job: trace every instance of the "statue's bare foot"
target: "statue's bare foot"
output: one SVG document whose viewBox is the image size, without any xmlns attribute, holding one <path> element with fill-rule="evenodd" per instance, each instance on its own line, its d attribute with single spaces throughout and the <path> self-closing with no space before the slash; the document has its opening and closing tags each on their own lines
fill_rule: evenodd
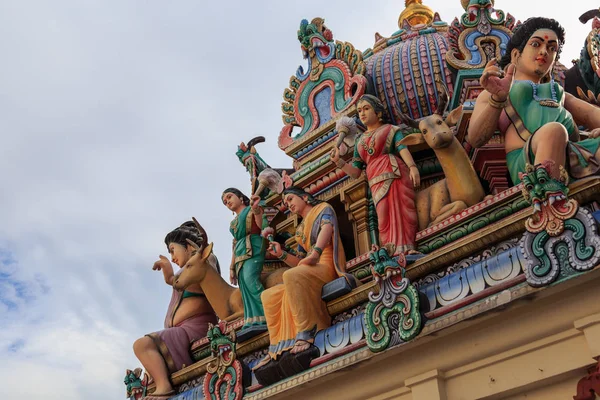
<svg viewBox="0 0 600 400">
<path fill-rule="evenodd" d="M 413 255 L 422 254 L 422 253 L 416 250 L 408 250 L 407 253 L 409 255 Z"/>
<path fill-rule="evenodd" d="M 313 343 L 305 340 L 299 339 L 297 339 L 293 347 L 290 351 L 291 354 L 297 354 L 308 349 L 309 349 L 312 344 Z"/>
<path fill-rule="evenodd" d="M 270 355 L 268 354 L 251 369 L 254 371 L 268 364 L 272 359 Z"/>
</svg>

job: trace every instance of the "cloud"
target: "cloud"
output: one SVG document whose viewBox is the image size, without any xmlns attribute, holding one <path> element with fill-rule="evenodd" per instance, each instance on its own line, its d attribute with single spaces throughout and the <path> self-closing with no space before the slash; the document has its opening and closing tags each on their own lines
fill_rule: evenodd
<svg viewBox="0 0 600 400">
<path fill-rule="evenodd" d="M 161 328 L 171 291 L 151 268 L 155 259 L 166 252 L 164 235 L 194 214 L 206 229 L 225 272 L 230 255 L 229 211 L 219 202 L 222 189 L 232 186 L 248 191 L 249 178 L 234 154 L 237 144 L 260 134 L 268 138 L 258 151 L 273 167 L 291 167 L 291 160 L 275 146 L 281 127 L 281 97 L 298 65 L 305 65 L 295 36 L 301 19 L 324 16 L 336 39 L 351 42 L 359 49 L 371 48 L 376 30 L 387 37 L 395 31 L 402 4 L 394 0 L 350 5 L 343 0 L 291 2 L 287 1 L 171 2 L 149 1 L 143 2 L 58 0 L 54 1 L 4 2 L 0 5 L 0 127 L 3 153 L 0 162 L 0 394 L 1 398 L 42 397 L 46 399 L 115 399 L 124 397 L 124 369 L 139 366 L 131 349 L 134 339 Z M 577 2 L 581 10 L 549 7 L 543 10 L 509 0 L 496 5 L 522 19 L 530 15 L 553 15 L 569 28 L 563 62 L 577 56 L 589 27 L 575 22 L 579 13 L 597 6 L 589 0 Z M 463 12 L 458 1 L 451 4 L 437 0 L 424 1 L 449 21 Z"/>
</svg>

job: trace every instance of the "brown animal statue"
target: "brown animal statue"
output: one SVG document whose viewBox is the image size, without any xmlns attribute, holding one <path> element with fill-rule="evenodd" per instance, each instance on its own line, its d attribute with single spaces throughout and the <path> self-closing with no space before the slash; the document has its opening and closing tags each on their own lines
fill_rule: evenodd
<svg viewBox="0 0 600 400">
<path fill-rule="evenodd" d="M 213 243 L 211 243 L 203 249 L 193 242 L 189 241 L 187 242 L 195 248 L 194 252 L 174 281 L 173 286 L 176 290 L 183 290 L 193 284 L 198 283 L 206 297 L 220 319 L 228 322 L 244 317 L 244 308 L 240 289 L 229 285 L 222 277 L 214 266 L 216 258 L 212 253 Z M 288 267 L 279 268 L 272 272 L 261 278 L 264 287 L 267 288 L 283 283 L 283 274 Z M 195 218 L 192 218 L 196 225 L 200 226 Z"/>
<path fill-rule="evenodd" d="M 483 200 L 485 194 L 483 188 L 466 152 L 454 135 L 450 126 L 455 125 L 462 110 L 462 106 L 452 111 L 444 121 L 442 117 L 448 100 L 448 96 L 444 86 L 444 90 L 440 96 L 437 111 L 433 114 L 424 118 L 418 122 L 403 114 L 402 119 L 410 126 L 419 129 L 420 133 L 410 134 L 400 142 L 405 145 L 415 145 L 425 143 L 434 150 L 445 174 L 445 178 L 418 192 L 416 196 L 419 230 L 435 224 Z"/>
<path fill-rule="evenodd" d="M 231 321 L 244 317 L 244 309 L 240 290 L 230 285 L 223 279 L 218 271 L 211 266 L 209 258 L 212 253 L 213 243 L 211 243 L 202 250 L 194 242 L 188 242 L 196 249 L 174 282 L 173 287 L 177 290 L 183 290 L 194 283 L 198 283 L 209 302 L 215 311 L 220 320 Z"/>
</svg>

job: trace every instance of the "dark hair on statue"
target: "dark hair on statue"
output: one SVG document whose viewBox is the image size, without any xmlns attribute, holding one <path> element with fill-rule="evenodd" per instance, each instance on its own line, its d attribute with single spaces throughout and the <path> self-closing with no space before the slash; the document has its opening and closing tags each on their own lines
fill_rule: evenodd
<svg viewBox="0 0 600 400">
<path fill-rule="evenodd" d="M 365 94 L 359 98 L 358 102 L 365 101 L 369 103 L 373 108 L 376 114 L 381 113 L 383 122 L 389 122 L 388 114 L 384 105 L 380 99 L 375 96 L 369 94 Z"/>
<path fill-rule="evenodd" d="M 565 33 L 564 29 L 556 20 L 543 17 L 533 17 L 528 19 L 516 27 L 510 40 L 508 43 L 504 56 L 498 62 L 500 68 L 504 68 L 511 63 L 511 53 L 513 49 L 519 50 L 519 53 L 522 53 L 527 43 L 535 31 L 542 29 L 549 29 L 556 33 L 558 41 L 558 47 L 556 59 L 557 62 L 565 40 Z"/>
<path fill-rule="evenodd" d="M 250 203 L 250 199 L 245 195 L 238 189 L 234 188 L 228 188 L 223 191 L 222 196 L 226 194 L 227 193 L 231 193 L 235 195 L 241 199 L 244 205 L 248 206 Z"/>
<path fill-rule="evenodd" d="M 283 197 L 288 194 L 294 194 L 302 198 L 305 196 L 307 197 L 307 204 L 312 205 L 316 205 L 320 203 L 321 203 L 321 201 L 317 199 L 311 194 L 310 194 L 301 188 L 296 186 L 289 186 L 291 187 L 285 189 L 282 194 Z"/>
<path fill-rule="evenodd" d="M 167 234 L 164 240 L 167 247 L 167 249 L 170 243 L 176 243 L 185 247 L 188 246 L 187 238 L 203 249 L 208 245 L 208 237 L 206 231 L 200 225 L 200 230 L 193 221 L 186 221 L 177 228 Z M 220 266 L 217 259 L 217 263 L 216 267 L 218 272 L 220 273 Z"/>
<path fill-rule="evenodd" d="M 206 246 L 208 239 L 207 235 L 204 229 L 199 230 L 196 226 L 193 221 L 186 221 L 179 227 L 168 233 L 165 238 L 165 243 L 168 247 L 170 243 L 176 243 L 181 245 L 185 247 L 188 245 L 187 240 L 188 239 L 195 243 L 202 248 Z"/>
</svg>

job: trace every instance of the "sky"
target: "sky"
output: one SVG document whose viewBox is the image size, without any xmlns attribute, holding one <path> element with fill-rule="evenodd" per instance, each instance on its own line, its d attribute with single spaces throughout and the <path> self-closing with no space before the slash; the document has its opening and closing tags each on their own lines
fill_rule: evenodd
<svg viewBox="0 0 600 400">
<path fill-rule="evenodd" d="M 322 16 L 337 40 L 349 41 L 362 51 L 373 45 L 375 31 L 387 37 L 397 30 L 397 19 L 404 6 L 404 1 L 304 0 L 225 1 L 21 0 L 0 0 L 0 398 L 7 399 L 25 398 L 106 400 L 125 398 L 124 369 L 139 367 L 131 346 L 137 337 L 161 329 L 171 290 L 151 267 L 160 254 L 166 254 L 164 235 L 194 215 L 204 227 L 223 266 L 230 261 L 231 238 L 228 229 L 232 215 L 220 201 L 221 190 L 232 186 L 249 191 L 249 176 L 234 154 L 239 143 L 263 134 L 268 141 L 256 147 L 264 159 L 274 167 L 291 167 L 291 161 L 276 145 L 282 125 L 280 107 L 284 90 L 299 65 L 306 67 L 296 35 L 301 19 Z M 578 15 L 597 6 L 597 1 L 579 0 L 567 8 L 535 7 L 527 0 L 498 0 L 495 6 L 523 20 L 531 16 L 555 17 L 566 27 L 567 37 L 561 60 L 568 66 L 578 55 L 592 24 L 580 25 Z M 447 23 L 463 13 L 459 0 L 425 0 Z"/>
</svg>

